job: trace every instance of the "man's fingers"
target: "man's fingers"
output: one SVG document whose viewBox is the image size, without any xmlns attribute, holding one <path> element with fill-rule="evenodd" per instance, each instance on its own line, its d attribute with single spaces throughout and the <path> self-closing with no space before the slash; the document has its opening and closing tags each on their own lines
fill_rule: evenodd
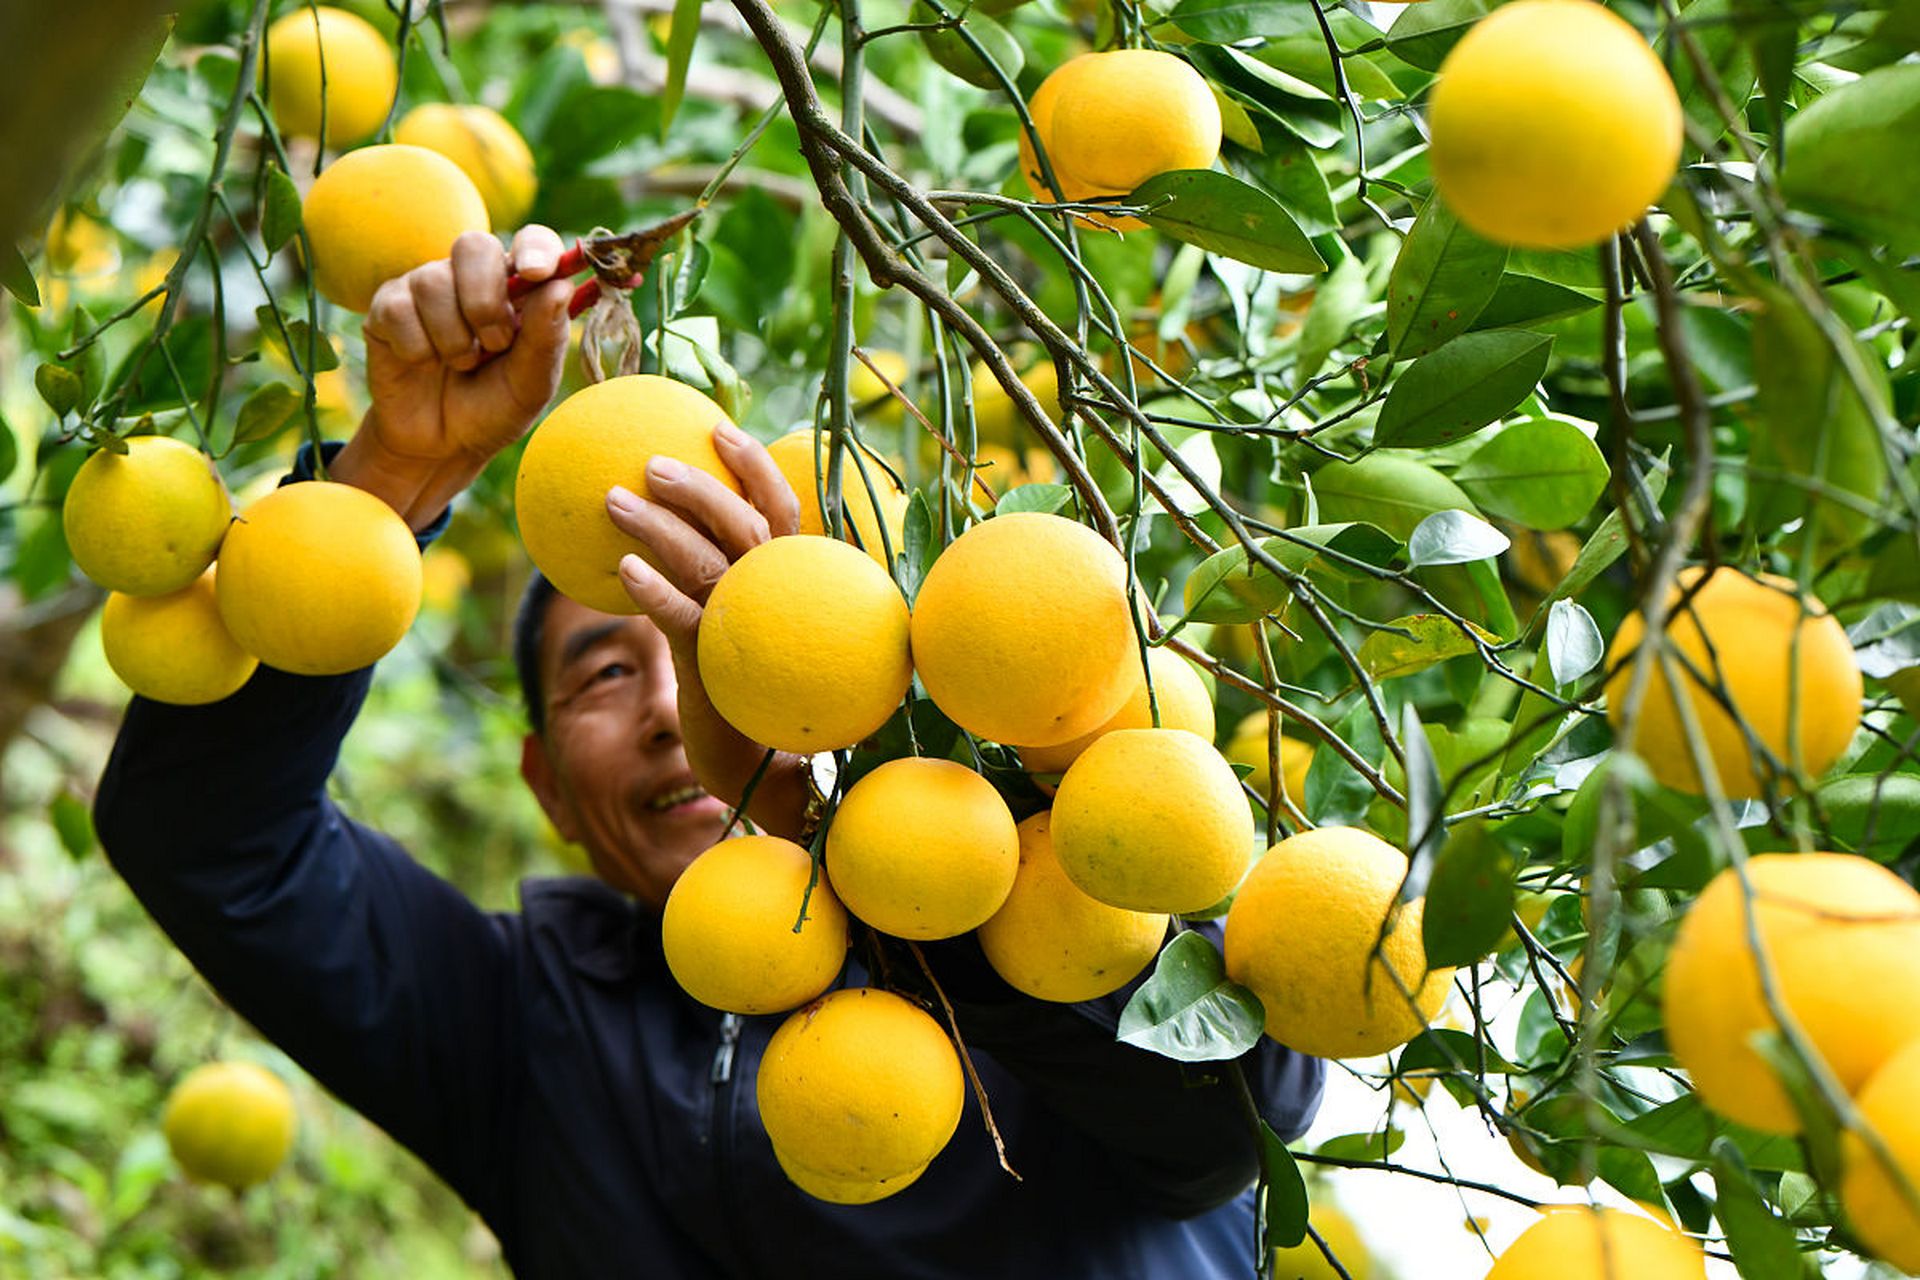
<svg viewBox="0 0 1920 1280">
<path fill-rule="evenodd" d="M 558 386 L 569 341 L 568 304 L 572 288 L 566 280 L 550 280 L 522 299 L 518 334 L 498 363 L 513 401 L 533 414 L 546 405 Z"/>
<path fill-rule="evenodd" d="M 533 281 L 545 280 L 551 277 L 564 250 L 560 237 L 552 229 L 539 225 L 530 225 L 523 228 L 514 236 L 510 251 L 511 271 L 522 278 Z"/>
<path fill-rule="evenodd" d="M 729 560 L 736 559 L 773 536 L 769 518 L 709 473 L 659 454 L 649 461 L 647 471 L 648 486 L 654 500 L 670 508 L 695 528 L 704 531 L 725 553 Z"/>
<path fill-rule="evenodd" d="M 487 352 L 496 354 L 506 350 L 514 340 L 514 323 L 507 296 L 507 259 L 496 239 L 488 233 L 465 232 L 454 243 L 450 259 L 457 304 L 467 325 Z"/>
<path fill-rule="evenodd" d="M 401 362 L 422 363 L 435 358 L 435 351 L 420 320 L 408 279 L 403 275 L 382 283 L 376 291 L 363 326 L 363 335 L 371 343 L 383 343 Z"/>
<path fill-rule="evenodd" d="M 616 487 L 608 494 L 607 510 L 615 526 L 647 546 L 658 569 L 672 586 L 697 604 L 703 604 L 733 559 L 711 540 L 707 534 L 659 502 L 642 499 L 623 487 Z"/>
<path fill-rule="evenodd" d="M 459 305 L 451 259 L 441 259 L 416 268 L 406 275 L 416 311 L 436 354 L 444 363 L 457 370 L 468 370 L 478 364 L 481 356 L 478 342 Z"/>
<path fill-rule="evenodd" d="M 722 422 L 715 427 L 714 440 L 719 455 L 740 481 L 748 500 L 763 516 L 772 536 L 798 534 L 800 506 L 798 498 L 766 448 L 732 423 Z"/>
<path fill-rule="evenodd" d="M 696 653 L 697 635 L 702 614 L 701 607 L 676 588 L 635 553 L 622 557 L 619 568 L 622 585 L 639 610 L 657 626 L 676 655 Z"/>
</svg>

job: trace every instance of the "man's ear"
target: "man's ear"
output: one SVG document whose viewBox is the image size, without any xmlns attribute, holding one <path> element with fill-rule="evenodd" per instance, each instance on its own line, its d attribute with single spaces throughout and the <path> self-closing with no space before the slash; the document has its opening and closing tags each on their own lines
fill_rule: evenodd
<svg viewBox="0 0 1920 1280">
<path fill-rule="evenodd" d="M 572 806 L 563 794 L 543 740 L 538 734 L 529 733 L 523 738 L 520 773 L 563 841 L 577 844 L 580 839 L 579 825 Z"/>
</svg>

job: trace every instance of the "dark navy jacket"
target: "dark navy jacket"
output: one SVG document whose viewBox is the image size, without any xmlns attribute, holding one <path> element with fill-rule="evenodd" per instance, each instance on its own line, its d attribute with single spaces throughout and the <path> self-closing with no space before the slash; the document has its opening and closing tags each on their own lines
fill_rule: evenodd
<svg viewBox="0 0 1920 1280">
<path fill-rule="evenodd" d="M 931 948 L 1021 1182 L 1001 1172 L 972 1098 L 952 1143 L 912 1187 L 873 1206 L 831 1206 L 800 1193 L 778 1170 L 755 1106 L 754 1072 L 779 1016 L 728 1019 L 682 995 L 663 966 L 657 918 L 591 879 L 527 881 L 521 913 L 486 914 L 383 836 L 345 818 L 325 793 L 341 742 L 360 708 L 371 673 L 316 680 L 262 669 L 240 694 L 200 709 L 133 700 L 96 799 L 98 831 L 110 858 L 164 930 L 230 1004 L 338 1096 L 422 1156 L 490 1225 L 519 1277 L 834 1280 L 1245 1279 L 1253 1274 L 1252 1147 L 1242 1095 L 1217 1066 L 1185 1067 L 1113 1041 L 1122 996 L 1070 1007 L 1021 998 L 990 973 L 971 939 Z M 1277 1132 L 1297 1137 L 1316 1111 L 1322 1065 L 1266 1042 L 1246 1062 L 1254 1097 Z"/>
</svg>

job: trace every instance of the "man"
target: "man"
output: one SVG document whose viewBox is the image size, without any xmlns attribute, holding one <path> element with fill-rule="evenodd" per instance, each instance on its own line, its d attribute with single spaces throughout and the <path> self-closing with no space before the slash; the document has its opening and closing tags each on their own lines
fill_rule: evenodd
<svg viewBox="0 0 1920 1280">
<path fill-rule="evenodd" d="M 1019 1182 L 1002 1172 L 973 1101 L 953 1142 L 914 1186 L 874 1206 L 835 1206 L 806 1197 L 778 1171 L 754 1102 L 756 1064 L 781 1017 L 735 1018 L 698 1005 L 675 988 L 659 952 L 659 909 L 680 870 L 715 839 L 763 753 L 713 713 L 693 661 L 701 600 L 727 564 L 763 539 L 797 528 L 797 503 L 763 448 L 725 427 L 715 441 L 747 497 L 670 464 L 649 469 L 650 503 L 614 489 L 608 515 L 654 551 L 660 572 L 629 556 L 621 570 L 639 616 L 603 616 L 536 587 L 523 611 L 518 649 L 534 729 L 523 747 L 523 774 L 562 834 L 586 847 L 600 879 L 528 882 L 520 914 L 485 915 L 384 837 L 346 819 L 326 796 L 326 780 L 372 674 L 307 679 L 265 669 L 227 702 L 196 709 L 133 701 L 99 792 L 95 817 L 108 854 L 157 920 L 226 1000 L 338 1095 L 418 1153 L 484 1217 L 521 1277 L 1019 1277 L 1237 1278 L 1253 1273 L 1253 1108 L 1288 1137 L 1305 1129 L 1320 1098 L 1321 1065 L 1266 1042 L 1248 1061 L 1243 1089 L 1231 1067 L 1188 1068 L 1113 1040 L 1121 996 L 1072 1007 L 1030 1001 L 999 982 L 970 938 L 926 948 L 982 1079 Z M 513 311 L 506 297 L 507 259 L 490 237 L 468 235 L 442 260 L 382 287 L 366 322 L 372 410 L 331 464 L 332 477 L 373 491 L 429 536 L 449 500 L 532 422 L 553 393 L 566 340 L 566 285 L 550 280 Z M 753 797 L 753 818 L 774 833 L 797 833 L 807 798 L 798 759 L 779 758 Z M 552 232 L 530 228 L 514 240 L 518 274 L 546 281 L 561 249 Z"/>
</svg>

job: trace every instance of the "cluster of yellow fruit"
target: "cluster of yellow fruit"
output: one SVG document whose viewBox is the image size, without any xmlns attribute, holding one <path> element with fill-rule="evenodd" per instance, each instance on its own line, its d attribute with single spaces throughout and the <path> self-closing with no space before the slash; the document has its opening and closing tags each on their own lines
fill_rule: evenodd
<svg viewBox="0 0 1920 1280">
<path fill-rule="evenodd" d="M 1741 1124 L 1776 1134 L 1800 1134 L 1803 1122 L 1774 1068 L 1755 1046 L 1756 1036 L 1780 1030 L 1772 1009 L 1783 1011 L 1824 1076 L 1853 1099 L 1860 1121 L 1876 1136 L 1895 1167 L 1890 1170 L 1859 1131 L 1846 1134 L 1841 1199 L 1858 1237 L 1876 1253 L 1908 1271 L 1920 1270 L 1920 1207 L 1901 1186 L 1920 1184 L 1920 1128 L 1911 1103 L 1920 1087 L 1920 894 L 1887 867 L 1850 853 L 1760 854 L 1720 873 L 1696 900 L 1681 925 L 1667 963 L 1663 1012 L 1669 1046 L 1706 1104 Z M 1757 939 L 1765 964 L 1765 977 L 1751 944 Z"/>
<path fill-rule="evenodd" d="M 292 1147 L 298 1126 L 292 1094 L 277 1074 L 252 1062 L 229 1061 L 205 1064 L 188 1073 L 170 1092 L 162 1117 L 162 1130 L 177 1163 L 192 1179 L 240 1191 L 264 1180 L 284 1162 Z"/>
<path fill-rule="evenodd" d="M 480 105 L 424 104 L 405 114 L 394 128 L 394 142 L 349 152 L 323 170 L 306 196 L 303 217 L 312 248 L 315 285 L 324 296 L 351 311 L 365 312 L 379 284 L 444 255 L 461 232 L 517 227 L 530 210 L 538 188 L 533 156 L 523 137 L 499 113 Z M 268 27 L 263 75 L 277 127 L 286 135 L 320 139 L 328 146 L 351 146 L 374 134 L 388 118 L 397 88 L 396 59 L 384 36 L 364 19 L 344 10 L 318 6 L 294 10 Z"/>
<path fill-rule="evenodd" d="M 110 591 L 101 622 L 103 648 L 114 671 L 135 692 L 158 701 L 192 706 L 222 700 L 244 685 L 260 662 L 294 674 L 335 675 L 369 665 L 398 643 L 418 610 L 422 586 L 421 558 L 412 533 L 389 506 L 362 490 L 338 483 L 300 483 L 272 490 L 235 518 L 227 489 L 208 457 L 169 436 L 127 438 L 124 453 L 102 447 L 81 466 L 64 500 L 63 525 L 74 561 L 89 578 Z"/>
</svg>

